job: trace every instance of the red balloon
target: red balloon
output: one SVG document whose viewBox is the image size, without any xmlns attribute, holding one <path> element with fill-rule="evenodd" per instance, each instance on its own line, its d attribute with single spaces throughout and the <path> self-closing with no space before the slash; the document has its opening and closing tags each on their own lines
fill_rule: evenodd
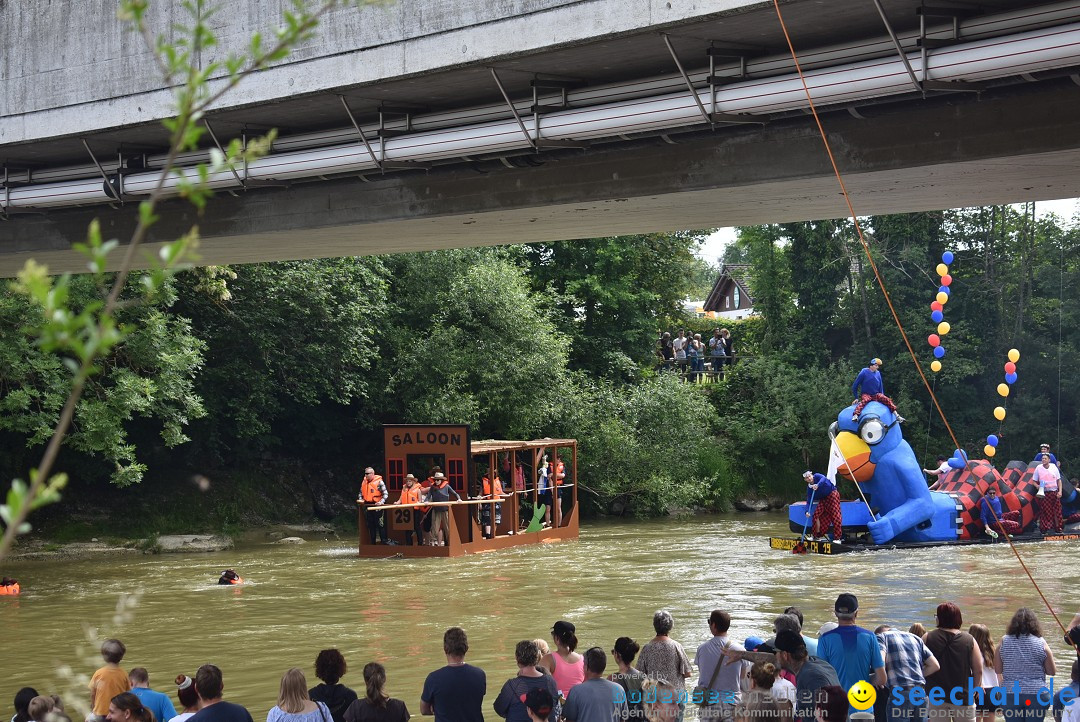
<svg viewBox="0 0 1080 722">
<path fill-rule="evenodd" d="M 1011 374 L 1016 372 L 1016 364 L 1010 361 L 1005 364 L 1004 368 L 1006 374 Z"/>
<path fill-rule="evenodd" d="M 932 311 L 943 311 L 943 306 L 940 302 L 935 300 L 930 305 Z"/>
<path fill-rule="evenodd" d="M 940 344 L 940 337 L 936 334 L 930 334 L 927 339 L 930 346 L 934 347 L 938 347 Z"/>
<path fill-rule="evenodd" d="M 952 278 L 951 275 L 947 274 L 941 277 L 941 285 L 942 285 L 947 287 L 951 285 Z"/>
</svg>

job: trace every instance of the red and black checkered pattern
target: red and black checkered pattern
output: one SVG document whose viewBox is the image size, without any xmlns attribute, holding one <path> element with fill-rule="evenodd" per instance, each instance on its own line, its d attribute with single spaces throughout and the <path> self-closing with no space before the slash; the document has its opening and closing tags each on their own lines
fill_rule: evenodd
<svg viewBox="0 0 1080 722">
<path fill-rule="evenodd" d="M 1014 461 L 1008 464 L 1003 474 L 998 472 L 987 460 L 971 460 L 966 468 L 949 472 L 937 488 L 954 496 L 959 507 L 960 528 L 959 539 L 971 539 L 983 532 L 979 502 L 991 486 L 996 487 L 1002 502 L 1003 513 L 1017 512 L 1015 518 L 1023 530 L 1036 520 L 1037 509 L 1033 503 L 1038 486 L 1031 480 L 1034 464 L 1030 468 L 1022 462 Z"/>
<path fill-rule="evenodd" d="M 820 537 L 832 532 L 834 540 L 839 540 L 842 536 L 842 514 L 839 493 L 832 493 L 819 501 L 815 506 L 813 517 L 813 533 L 815 537 Z"/>
</svg>

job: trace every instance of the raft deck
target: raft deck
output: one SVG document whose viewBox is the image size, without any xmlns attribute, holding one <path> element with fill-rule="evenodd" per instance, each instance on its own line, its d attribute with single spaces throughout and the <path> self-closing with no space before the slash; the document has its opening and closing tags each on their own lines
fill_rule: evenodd
<svg viewBox="0 0 1080 722">
<path fill-rule="evenodd" d="M 928 542 L 892 542 L 880 545 L 874 543 L 867 538 L 858 537 L 853 540 L 841 542 L 813 541 L 807 539 L 803 541 L 807 553 L 826 555 L 834 555 L 855 552 L 908 549 L 915 549 L 996 544 L 1001 545 L 1008 545 L 1004 537 L 996 539 L 986 536 L 978 538 Z M 1068 532 L 1043 535 L 1030 533 L 1013 536 L 1011 541 L 1018 543 L 1065 541 L 1070 542 L 1080 541 L 1080 532 L 1066 531 Z M 770 547 L 777 550 L 792 551 L 799 542 L 799 538 L 777 537 L 770 537 Z"/>
</svg>

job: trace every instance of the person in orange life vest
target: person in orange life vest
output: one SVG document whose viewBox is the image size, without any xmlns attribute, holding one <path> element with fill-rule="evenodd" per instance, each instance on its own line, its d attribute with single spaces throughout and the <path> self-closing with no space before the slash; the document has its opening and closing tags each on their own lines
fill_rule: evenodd
<svg viewBox="0 0 1080 722">
<path fill-rule="evenodd" d="M 403 488 L 398 503 L 403 504 L 417 504 L 423 501 L 425 494 L 424 490 L 419 484 L 415 476 L 411 473 L 406 475 Z M 418 507 L 410 510 L 413 527 L 413 531 L 406 531 L 406 545 L 414 545 L 414 534 L 417 544 L 422 540 L 422 525 L 423 511 Z"/>
<path fill-rule="evenodd" d="M 482 499 L 493 498 L 501 499 L 506 498 L 510 495 L 504 493 L 503 487 L 499 475 L 495 475 L 494 486 L 486 473 L 482 478 Z M 494 536 L 491 524 L 491 510 L 490 505 L 481 505 L 480 517 L 484 528 L 484 536 L 491 539 Z M 495 503 L 495 524 L 496 530 L 502 520 L 501 511 L 502 507 L 502 503 Z"/>
<path fill-rule="evenodd" d="M 19 583 L 14 579 L 4 576 L 0 584 L 0 595 L 18 595 L 21 591 Z"/>
<path fill-rule="evenodd" d="M 389 544 L 385 522 L 385 511 L 372 508 L 386 504 L 388 497 L 388 492 L 381 476 L 375 474 L 373 467 L 366 467 L 364 478 L 361 485 L 361 494 L 358 500 L 369 506 L 365 510 L 366 522 L 371 544 L 377 544 L 376 534 L 383 544 Z"/>
<path fill-rule="evenodd" d="M 557 456 L 554 471 L 554 475 L 555 495 L 559 502 L 560 506 L 560 518 L 561 520 L 563 510 L 565 497 L 567 496 L 568 489 L 560 488 L 566 477 L 565 466 L 564 462 Z"/>
<path fill-rule="evenodd" d="M 445 546 L 447 537 L 449 533 L 449 509 L 445 506 L 433 506 L 430 514 L 432 519 L 431 532 L 433 540 L 432 545 Z M 449 502 L 451 494 L 457 501 L 461 501 L 461 497 L 455 489 L 450 485 L 448 480 L 442 472 L 436 472 L 433 477 L 433 484 L 428 493 L 428 502 Z"/>
<path fill-rule="evenodd" d="M 243 584 L 244 580 L 232 569 L 227 569 L 221 573 L 218 581 L 218 585 L 234 585 Z"/>
</svg>

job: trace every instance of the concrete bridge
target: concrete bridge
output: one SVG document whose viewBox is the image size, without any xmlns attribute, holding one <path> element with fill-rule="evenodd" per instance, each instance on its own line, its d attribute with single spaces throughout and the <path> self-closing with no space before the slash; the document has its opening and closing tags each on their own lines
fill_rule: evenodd
<svg viewBox="0 0 1080 722">
<path fill-rule="evenodd" d="M 317 37 L 276 66 L 251 78 L 208 116 L 216 136 L 229 139 L 276 126 L 282 134 L 270 157 L 243 178 L 221 178 L 222 191 L 201 219 L 203 261 L 221 263 L 391 252 L 837 217 L 847 213 L 811 120 L 771 3 L 740 0 L 509 0 L 495 4 L 453 0 L 402 0 L 396 3 L 339 9 L 328 15 Z M 918 12 L 919 0 L 849 0 L 790 0 L 781 6 L 842 168 L 860 214 L 894 212 L 1080 196 L 1080 2 L 1045 3 L 1005 0 L 975 9 L 969 4 Z M 0 275 L 9 275 L 31 256 L 57 270 L 79 270 L 82 262 L 68 250 L 95 216 L 110 235 L 125 239 L 133 224 L 140 174 L 148 175 L 165 141 L 159 121 L 169 115 L 169 98 L 141 41 L 112 18 L 112 2 L 58 3 L 28 0 L 0 5 L 0 158 L 7 172 L 0 193 Z M 243 45 L 261 20 L 274 17 L 278 2 L 237 0 L 213 18 L 224 52 Z M 187 205 L 169 200 L 155 238 L 169 239 L 195 220 Z M 175 3 L 159 2 L 150 23 L 163 30 L 182 21 Z"/>
</svg>

